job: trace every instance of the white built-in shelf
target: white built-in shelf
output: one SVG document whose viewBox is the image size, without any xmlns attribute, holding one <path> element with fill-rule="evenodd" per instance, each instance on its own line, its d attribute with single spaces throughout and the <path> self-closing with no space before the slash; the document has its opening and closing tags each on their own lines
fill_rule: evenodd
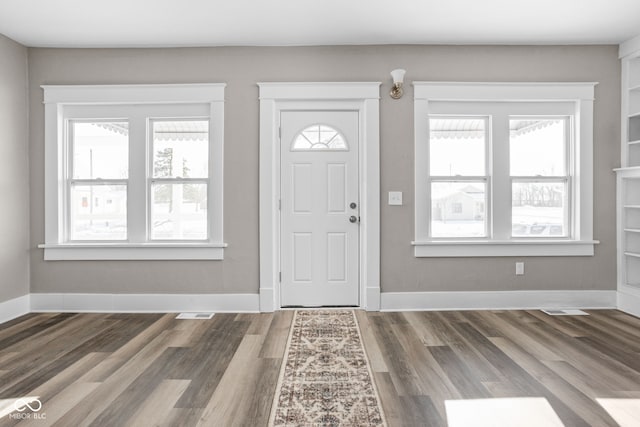
<svg viewBox="0 0 640 427">
<path fill-rule="evenodd" d="M 612 169 L 616 172 L 625 173 L 634 173 L 632 174 L 640 173 L 640 166 L 625 166 L 627 167 L 623 167 Z M 639 178 L 635 178 L 633 179 L 637 179 Z"/>
<path fill-rule="evenodd" d="M 617 201 L 617 277 L 617 290 L 622 293 L 637 295 L 640 299 L 640 243 L 638 239 L 640 234 L 639 216 L 640 209 L 640 36 L 619 45 L 622 70 L 621 111 L 622 118 L 621 125 L 621 167 L 616 169 Z"/>
</svg>

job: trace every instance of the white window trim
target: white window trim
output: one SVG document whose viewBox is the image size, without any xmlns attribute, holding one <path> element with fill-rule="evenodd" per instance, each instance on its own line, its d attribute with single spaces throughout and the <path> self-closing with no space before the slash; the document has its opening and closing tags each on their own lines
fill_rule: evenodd
<svg viewBox="0 0 640 427">
<path fill-rule="evenodd" d="M 593 256 L 594 245 L 600 242 L 593 240 L 593 107 L 595 87 L 595 82 L 565 83 L 517 83 L 475 82 L 414 82 L 415 169 L 415 239 L 412 243 L 416 257 L 480 257 L 503 256 Z M 504 102 L 566 101 L 575 103 L 576 137 L 574 183 L 572 196 L 574 235 L 572 239 L 535 239 L 514 239 L 504 240 L 484 239 L 462 240 L 430 239 L 428 233 L 430 215 L 428 193 L 425 186 L 428 181 L 428 163 L 429 159 L 428 132 L 429 101 L 444 101 L 463 102 L 467 101 Z"/>
<path fill-rule="evenodd" d="M 224 123 L 224 83 L 207 84 L 157 84 L 135 85 L 43 85 L 45 110 L 45 243 L 38 246 L 44 250 L 44 260 L 222 260 L 226 245 L 223 241 L 223 153 Z M 86 105 L 137 105 L 141 104 L 161 105 L 182 104 L 208 104 L 210 113 L 210 152 L 208 200 L 209 239 L 204 242 L 154 242 L 136 243 L 118 242 L 90 243 L 80 242 L 66 243 L 64 237 L 64 166 L 65 162 L 64 133 L 65 108 Z"/>
</svg>

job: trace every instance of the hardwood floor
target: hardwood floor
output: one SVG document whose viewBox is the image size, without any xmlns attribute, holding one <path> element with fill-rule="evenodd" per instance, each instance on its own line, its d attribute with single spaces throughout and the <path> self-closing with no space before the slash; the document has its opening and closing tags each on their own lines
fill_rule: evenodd
<svg viewBox="0 0 640 427">
<path fill-rule="evenodd" d="M 374 374 L 381 393 L 381 399 L 390 425 L 447 425 L 446 400 L 539 397 L 545 398 L 565 426 L 614 426 L 618 425 L 596 400 L 606 398 L 640 398 L 640 319 L 613 310 L 589 311 L 590 316 L 549 316 L 539 311 L 490 311 L 379 313 L 359 314 L 365 345 L 373 353 L 380 353 L 374 365 Z M 640 425 L 638 418 L 628 425 Z M 631 416 L 640 416 L 637 407 Z M 633 403 L 640 407 L 640 399 Z"/>
<path fill-rule="evenodd" d="M 18 425 L 94 426 L 199 425 L 224 426 L 266 426 L 293 312 L 283 311 L 272 314 L 217 314 L 210 320 L 176 320 L 174 314 L 31 314 L 0 325 L 0 401 L 36 395 L 42 403 L 41 419 L 0 417 L 0 427 Z M 488 311 L 377 313 L 356 312 L 389 426 L 447 426 L 449 400 L 504 398 L 544 398 L 565 426 L 614 426 L 619 425 L 596 399 L 640 399 L 640 319 L 612 310 L 589 311 L 590 316 L 550 316 L 538 311 Z"/>
</svg>

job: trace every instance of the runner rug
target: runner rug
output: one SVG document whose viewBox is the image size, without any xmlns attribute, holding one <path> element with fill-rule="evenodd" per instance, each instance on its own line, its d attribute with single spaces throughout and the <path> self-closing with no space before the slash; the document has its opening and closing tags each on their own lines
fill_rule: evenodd
<svg viewBox="0 0 640 427">
<path fill-rule="evenodd" d="M 271 412 L 270 426 L 386 426 L 383 412 L 363 345 L 355 314 L 352 310 L 300 310 L 295 312 L 282 367 Z"/>
</svg>

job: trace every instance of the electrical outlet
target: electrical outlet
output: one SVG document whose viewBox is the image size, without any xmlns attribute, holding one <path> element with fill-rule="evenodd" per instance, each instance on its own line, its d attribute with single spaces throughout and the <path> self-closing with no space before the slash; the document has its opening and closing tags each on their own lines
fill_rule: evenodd
<svg viewBox="0 0 640 427">
<path fill-rule="evenodd" d="M 516 262 L 516 273 L 514 273 L 518 276 L 519 275 L 524 275 L 524 262 Z"/>
</svg>

